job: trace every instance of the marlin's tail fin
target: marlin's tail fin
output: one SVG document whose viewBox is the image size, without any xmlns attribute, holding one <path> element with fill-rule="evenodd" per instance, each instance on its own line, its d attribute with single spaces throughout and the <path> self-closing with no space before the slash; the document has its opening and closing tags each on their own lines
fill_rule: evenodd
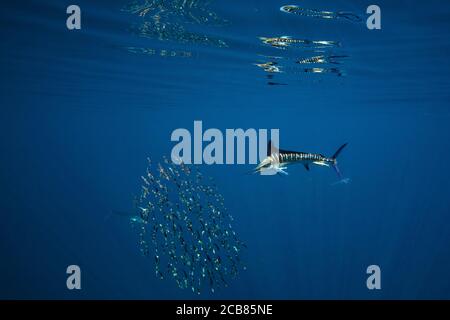
<svg viewBox="0 0 450 320">
<path fill-rule="evenodd" d="M 347 146 L 348 143 L 346 143 L 339 147 L 338 149 L 331 158 L 332 160 L 333 158 L 334 162 L 332 165 L 333 168 L 337 174 L 340 179 L 342 179 L 343 176 L 342 175 L 337 164 L 337 162 L 336 160 L 339 155 L 343 149 Z"/>
<path fill-rule="evenodd" d="M 343 144 L 340 148 L 339 146 L 339 148 L 334 154 L 331 158 L 334 159 L 336 159 L 344 148 L 346 147 L 348 143 Z"/>
</svg>

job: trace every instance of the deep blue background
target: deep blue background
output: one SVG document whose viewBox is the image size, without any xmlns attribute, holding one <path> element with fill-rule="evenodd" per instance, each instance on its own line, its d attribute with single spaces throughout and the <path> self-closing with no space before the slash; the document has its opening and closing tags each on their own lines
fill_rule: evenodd
<svg viewBox="0 0 450 320">
<path fill-rule="evenodd" d="M 124 298 L 165 299 L 198 298 L 190 292 L 178 289 L 173 281 L 155 279 L 152 260 L 140 256 L 136 235 L 125 220 L 117 218 L 106 219 L 111 209 L 130 210 L 149 156 L 156 160 L 171 153 L 170 133 L 177 128 L 193 128 L 193 120 L 202 120 L 205 128 L 280 128 L 281 144 L 286 148 L 331 155 L 342 142 L 350 142 L 339 159 L 344 175 L 352 179 L 351 185 L 330 185 L 337 180 L 331 169 L 315 167 L 308 173 L 301 166 L 291 168 L 289 177 L 268 177 L 244 175 L 250 166 L 202 166 L 203 171 L 216 178 L 230 212 L 235 217 L 234 228 L 249 247 L 244 257 L 248 268 L 226 289 L 202 294 L 199 298 L 308 298 L 450 298 L 450 168 L 450 119 L 449 102 L 450 5 L 448 1 L 376 1 L 382 10 L 382 31 L 369 31 L 364 24 L 306 18 L 279 12 L 280 5 L 291 4 L 283 1 L 216 1 L 211 7 L 231 23 L 223 27 L 205 27 L 204 33 L 226 40 L 228 48 L 160 41 L 136 36 L 129 29 L 138 18 L 120 10 L 128 1 L 76 1 L 82 10 L 82 31 L 67 31 L 65 8 L 73 2 L 47 0 L 3 3 L 0 18 L 1 49 L 0 54 L 0 298 Z M 258 54 L 280 54 L 275 48 L 262 47 L 257 37 L 283 35 L 309 39 L 338 40 L 343 44 L 338 52 L 350 55 L 344 65 L 348 76 L 293 74 L 277 78 L 288 86 L 267 86 L 264 72 L 252 64 L 261 61 Z M 356 12 L 364 16 L 368 1 L 307 1 L 300 2 L 305 7 Z M 192 58 L 150 56 L 131 53 L 122 48 L 129 46 L 192 51 Z M 67 265 L 78 264 L 82 270 L 82 291 L 70 291 L 65 288 Z M 382 268 L 382 291 L 366 290 L 366 268 L 373 263 Z"/>
</svg>

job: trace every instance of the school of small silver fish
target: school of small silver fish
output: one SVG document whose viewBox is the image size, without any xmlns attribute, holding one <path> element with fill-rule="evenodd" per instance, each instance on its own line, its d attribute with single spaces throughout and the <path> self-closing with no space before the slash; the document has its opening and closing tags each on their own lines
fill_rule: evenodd
<svg viewBox="0 0 450 320">
<path fill-rule="evenodd" d="M 223 197 L 219 192 L 213 180 L 206 177 L 193 165 L 175 164 L 165 158 L 154 167 L 149 158 L 146 173 L 142 178 L 143 183 L 141 193 L 137 200 L 137 206 L 140 210 L 139 229 L 139 244 L 141 252 L 146 256 L 153 257 L 156 276 L 161 279 L 173 278 L 179 288 L 191 290 L 199 295 L 205 287 L 214 292 L 218 288 L 228 286 L 229 280 L 237 277 L 240 270 L 246 270 L 240 256 L 246 246 L 238 237 L 231 224 L 233 220 L 232 216 L 227 213 Z"/>
</svg>

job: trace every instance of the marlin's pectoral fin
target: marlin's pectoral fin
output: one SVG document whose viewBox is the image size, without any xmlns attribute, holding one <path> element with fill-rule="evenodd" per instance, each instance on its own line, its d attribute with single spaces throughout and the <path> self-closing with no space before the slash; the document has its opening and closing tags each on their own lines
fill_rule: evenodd
<svg viewBox="0 0 450 320">
<path fill-rule="evenodd" d="M 304 164 L 305 169 L 308 171 L 310 171 L 310 169 L 309 164 Z"/>
<path fill-rule="evenodd" d="M 289 173 L 285 171 L 286 169 L 287 168 L 280 167 L 277 169 L 277 173 L 280 175 L 281 174 L 285 175 L 289 175 Z"/>
</svg>

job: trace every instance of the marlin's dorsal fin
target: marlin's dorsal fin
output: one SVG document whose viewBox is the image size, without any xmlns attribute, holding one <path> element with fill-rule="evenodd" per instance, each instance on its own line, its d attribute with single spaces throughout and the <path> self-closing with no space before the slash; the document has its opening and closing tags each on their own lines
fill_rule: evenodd
<svg viewBox="0 0 450 320">
<path fill-rule="evenodd" d="M 267 156 L 271 156 L 274 153 L 280 154 L 285 153 L 299 153 L 295 151 L 292 151 L 281 149 L 278 147 L 274 145 L 273 145 L 271 140 L 269 140 L 267 148 Z"/>
<path fill-rule="evenodd" d="M 307 171 L 310 171 L 310 168 L 308 163 L 305 163 L 304 166 Z"/>
</svg>

